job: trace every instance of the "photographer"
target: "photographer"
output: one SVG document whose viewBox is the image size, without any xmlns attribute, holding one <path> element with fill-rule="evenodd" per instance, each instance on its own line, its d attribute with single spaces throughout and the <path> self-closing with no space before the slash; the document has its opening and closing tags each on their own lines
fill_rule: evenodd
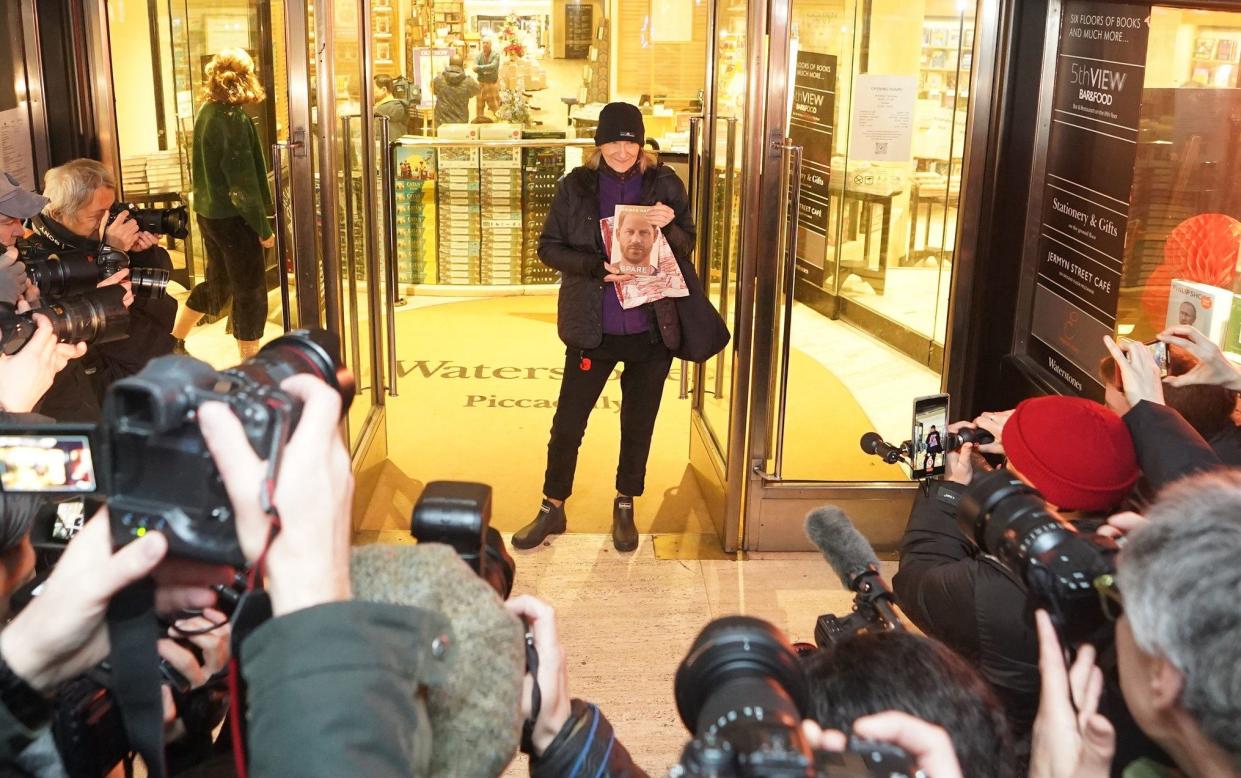
<svg viewBox="0 0 1241 778">
<path fill-rule="evenodd" d="M 976 468 L 985 466 L 973 443 L 948 454 L 946 478 L 917 497 L 900 547 L 900 567 L 892 582 L 903 612 L 924 632 L 941 640 L 971 662 L 994 687 L 1009 714 L 1019 746 L 1028 734 L 1038 706 L 1037 636 L 1026 608 L 1027 590 L 1016 575 L 966 537 L 957 524 L 958 503 Z M 1043 493 L 1049 503 L 1077 513 L 1076 519 L 1088 526 L 1123 505 L 1139 476 L 1133 444 L 1122 420 L 1106 408 L 1083 399 L 1052 396 L 1027 399 L 1009 414 L 984 414 L 975 424 L 994 433 L 997 442 L 986 447 L 1007 454 L 1009 469 Z M 1073 430 L 1072 441 L 1066 441 L 1062 431 Z M 966 425 L 958 422 L 948 428 L 953 432 Z"/>
<path fill-rule="evenodd" d="M 1241 548 L 1241 473 L 1223 472 L 1193 476 L 1166 490 L 1128 536 L 1119 556 L 1114 587 L 1102 593 L 1106 600 L 1105 614 L 1115 619 L 1115 638 L 1120 684 L 1126 705 L 1140 728 L 1172 757 L 1180 771 L 1190 778 L 1241 777 L 1241 613 L 1236 604 L 1241 587 L 1241 569 L 1235 564 Z M 1111 755 L 1110 723 L 1094 712 L 1101 682 L 1098 670 L 1091 667 L 1092 652 L 1081 651 L 1071 670 L 1066 671 L 1060 647 L 1045 615 L 1040 616 L 1044 666 L 1050 677 L 1044 684 L 1044 707 L 1035 730 L 1049 733 L 1044 747 L 1036 751 L 1036 762 L 1044 767 L 1037 775 L 1079 777 L 1106 776 Z M 1171 774 L 1160 765 L 1143 760 L 1111 767 L 1127 776 L 1157 776 Z"/>
<path fill-rule="evenodd" d="M 131 267 L 172 270 L 169 253 L 157 245 L 158 236 L 141 231 L 125 210 L 109 223 L 110 209 L 117 197 L 116 182 L 111 172 L 101 163 L 87 159 L 78 159 L 49 170 L 45 177 L 45 194 L 50 200 L 41 213 L 32 220 L 31 249 L 38 251 L 80 251 L 94 256 L 103 243 L 129 254 Z M 176 314 L 176 301 L 170 298 L 134 300 L 131 290 L 126 299 L 131 314 L 128 339 L 91 347 L 80 371 L 68 371 L 58 379 L 40 411 L 59 420 L 92 421 L 98 419 L 100 399 L 107 386 L 117 379 L 136 373 L 152 358 L 172 352 L 171 328 Z M 99 286 L 120 283 L 128 289 L 129 270 L 123 270 L 102 281 Z"/>
<path fill-rule="evenodd" d="M 814 718 L 820 726 L 848 732 L 862 718 L 887 710 L 901 711 L 943 728 L 952 740 L 952 748 L 967 768 L 966 774 L 983 778 L 1012 778 L 1019 774 L 1006 715 L 990 686 L 964 659 L 939 642 L 908 632 L 865 633 L 820 649 L 805 660 Z"/>
</svg>

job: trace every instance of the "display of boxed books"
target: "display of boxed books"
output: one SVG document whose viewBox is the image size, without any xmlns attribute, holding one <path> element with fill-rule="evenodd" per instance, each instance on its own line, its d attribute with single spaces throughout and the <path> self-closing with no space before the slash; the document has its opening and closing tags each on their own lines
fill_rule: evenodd
<svg viewBox="0 0 1241 778">
<path fill-rule="evenodd" d="M 538 239 L 548 214 L 558 183 L 566 168 L 566 156 L 564 147 L 544 147 L 523 149 L 522 186 L 524 193 L 524 229 L 521 266 L 521 281 L 526 284 L 544 284 L 555 283 L 558 279 L 557 272 L 540 261 L 537 252 Z M 565 139 L 564 131 L 524 131 L 523 137 L 529 139 Z"/>
<path fill-rule="evenodd" d="M 1192 325 L 1221 347 L 1227 347 L 1225 337 L 1229 329 L 1234 294 L 1226 289 L 1181 279 L 1174 279 L 1171 284 L 1166 323 L 1168 327 L 1180 324 Z"/>
<path fill-rule="evenodd" d="M 400 147 L 395 151 L 394 204 L 394 215 L 396 231 L 396 262 L 398 282 L 407 284 L 436 283 L 435 238 L 436 198 L 436 158 L 433 148 Z"/>
<path fill-rule="evenodd" d="M 479 148 L 439 148 L 438 213 L 438 283 L 443 284 L 477 284 L 480 280 L 481 221 L 479 193 L 480 178 L 478 165 Z M 445 125 L 440 128 L 439 136 L 477 141 L 479 125 Z"/>
<path fill-rule="evenodd" d="M 513 284 L 521 282 L 520 248 L 522 237 L 522 193 L 521 148 L 484 148 L 480 157 L 481 177 L 482 252 L 481 271 L 482 282 L 486 284 Z M 522 135 L 521 126 L 512 124 L 481 125 L 480 134 L 484 140 L 519 140 Z"/>
</svg>

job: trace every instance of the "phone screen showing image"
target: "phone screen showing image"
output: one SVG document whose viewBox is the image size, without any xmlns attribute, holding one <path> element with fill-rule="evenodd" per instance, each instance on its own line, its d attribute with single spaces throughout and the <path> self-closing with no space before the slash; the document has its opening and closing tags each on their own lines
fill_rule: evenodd
<svg viewBox="0 0 1241 778">
<path fill-rule="evenodd" d="M 945 471 L 945 461 L 944 438 L 948 421 L 949 394 L 941 394 L 918 398 L 914 401 L 911 443 L 913 476 L 917 479 L 941 477 Z"/>
<path fill-rule="evenodd" d="M 98 490 L 90 435 L 64 432 L 51 433 L 34 429 L 19 435 L 6 430 L 0 433 L 0 485 L 4 492 L 91 494 Z"/>
</svg>

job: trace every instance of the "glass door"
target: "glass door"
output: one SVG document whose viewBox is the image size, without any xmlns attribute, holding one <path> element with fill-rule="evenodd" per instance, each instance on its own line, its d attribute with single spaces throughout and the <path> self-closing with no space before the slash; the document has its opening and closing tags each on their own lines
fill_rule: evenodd
<svg viewBox="0 0 1241 778">
<path fill-rule="evenodd" d="M 975 23 L 975 4 L 964 0 L 843 0 L 790 0 L 783 35 L 772 34 L 771 72 L 784 74 L 789 92 L 768 104 L 768 127 L 783 123 L 787 152 L 781 163 L 765 173 L 763 186 L 780 205 L 779 266 L 770 268 L 777 305 L 771 326 L 757 325 L 755 339 L 771 339 L 771 362 L 754 370 L 773 379 L 756 383 L 750 453 L 753 465 L 744 544 L 768 549 L 801 543 L 800 517 L 808 506 L 830 499 L 848 509 L 861 530 L 877 545 L 895 545 L 902 531 L 915 487 L 907 470 L 862 452 L 858 440 L 872 430 L 896 445 L 911 438 L 913 399 L 941 391 L 945 365 L 945 341 L 969 106 Z"/>
<path fill-rule="evenodd" d="M 742 458 L 729 456 L 735 450 L 734 435 L 743 438 L 747 379 L 748 339 L 739 336 L 749 321 L 742 297 L 751 287 L 739 283 L 743 216 L 742 174 L 746 168 L 746 153 L 753 145 L 746 121 L 747 97 L 753 91 L 761 95 L 765 87 L 764 69 L 750 67 L 752 58 L 763 58 L 759 37 L 746 35 L 753 16 L 747 5 L 718 0 L 708 16 L 711 45 L 702 119 L 691 122 L 691 186 L 695 220 L 698 228 L 697 269 L 704 292 L 728 325 L 733 340 L 721 354 L 701 365 L 691 365 L 693 377 L 691 443 L 691 460 L 718 533 L 730 551 L 738 532 L 740 492 L 730 471 L 741 466 Z"/>
<path fill-rule="evenodd" d="M 192 157 L 194 121 L 202 106 L 205 66 L 217 52 L 241 48 L 249 54 L 265 96 L 245 109 L 257 130 L 275 206 L 275 246 L 266 252 L 268 315 L 262 339 L 266 341 L 293 327 L 323 326 L 341 335 L 342 359 L 357 378 L 358 391 L 345 422 L 355 457 L 368 454 L 382 424 L 381 316 L 379 279 L 382 275 L 375 234 L 377 156 L 372 143 L 369 0 L 106 0 L 108 24 L 106 32 L 116 96 L 115 117 L 120 143 L 120 183 L 125 199 L 144 205 L 185 205 L 193 209 Z M 223 368 L 239 361 L 225 309 L 218 318 L 208 316 L 187 341 L 190 352 Z M 206 251 L 194 223 L 188 240 L 167 240 L 182 295 L 204 278 Z"/>
<path fill-rule="evenodd" d="M 807 547 L 801 523 L 807 510 L 830 500 L 841 505 L 879 548 L 898 541 L 915 487 L 906 471 L 861 453 L 858 440 L 872 430 L 897 445 L 911 437 L 913 398 L 941 391 L 946 358 L 945 343 L 960 206 L 975 51 L 976 3 L 969 0 L 779 0 L 770 8 L 715 4 L 710 92 L 699 135 L 704 154 L 697 160 L 696 197 L 700 230 L 699 265 L 708 293 L 730 325 L 734 340 L 725 354 L 696 370 L 691 458 L 727 549 L 777 550 Z"/>
</svg>

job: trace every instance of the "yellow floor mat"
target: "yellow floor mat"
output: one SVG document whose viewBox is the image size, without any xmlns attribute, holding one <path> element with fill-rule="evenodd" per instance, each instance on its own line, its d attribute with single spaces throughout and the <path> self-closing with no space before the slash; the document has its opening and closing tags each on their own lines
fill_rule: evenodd
<svg viewBox="0 0 1241 778">
<path fill-rule="evenodd" d="M 556 336 L 554 296 L 518 296 L 447 303 L 398 312 L 399 397 L 388 399 L 389 462 L 358 532 L 360 538 L 385 541 L 408 528 L 411 509 L 426 482 L 434 480 L 482 481 L 494 487 L 493 526 L 510 533 L 534 517 L 540 501 L 547 442 L 559 384 L 551 369 L 563 367 L 564 348 Z M 833 480 L 888 480 L 901 477 L 899 470 L 858 454 L 856 441 L 870 426 L 866 416 L 839 381 L 815 361 L 795 351 L 793 374 L 799 379 L 789 407 L 786 470 L 831 472 Z M 678 399 L 679 363 L 675 363 L 666 385 L 648 469 L 646 494 L 636 501 L 638 526 L 641 533 L 703 535 L 716 533 L 688 463 L 690 403 Z M 580 453 L 574 495 L 566 504 L 570 532 L 610 532 L 615 469 L 619 443 L 619 382 L 615 375 L 595 408 Z M 680 556 L 678 546 L 699 547 L 698 540 L 667 546 L 661 556 Z"/>
</svg>

